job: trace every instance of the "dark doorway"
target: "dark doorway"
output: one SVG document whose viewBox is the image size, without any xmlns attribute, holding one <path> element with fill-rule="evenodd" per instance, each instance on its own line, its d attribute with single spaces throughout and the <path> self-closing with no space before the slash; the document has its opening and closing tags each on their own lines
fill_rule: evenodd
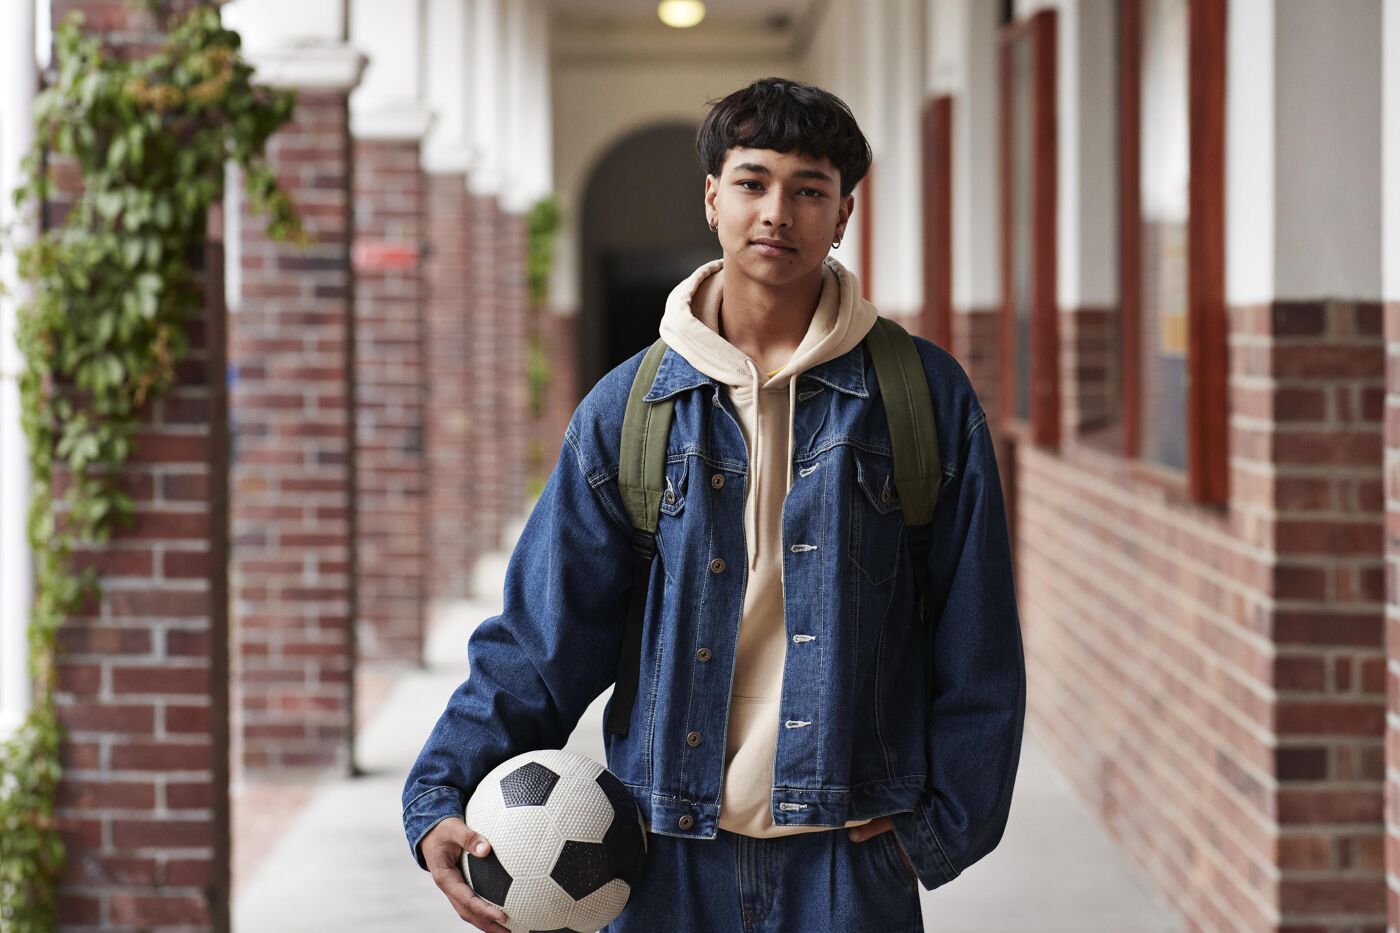
<svg viewBox="0 0 1400 933">
<path fill-rule="evenodd" d="M 722 256 L 717 239 L 706 223 L 703 205 L 704 177 L 695 152 L 695 125 L 663 124 L 643 129 L 620 140 L 599 158 L 586 184 L 580 221 L 581 299 L 578 327 L 579 391 L 584 394 L 607 372 L 656 340 L 667 295 L 702 263 Z"/>
</svg>

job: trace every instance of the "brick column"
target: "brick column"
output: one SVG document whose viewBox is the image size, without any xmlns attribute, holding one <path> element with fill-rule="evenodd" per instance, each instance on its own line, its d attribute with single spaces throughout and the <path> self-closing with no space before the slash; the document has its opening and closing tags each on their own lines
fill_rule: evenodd
<svg viewBox="0 0 1400 933">
<path fill-rule="evenodd" d="M 75 550 L 74 564 L 96 568 L 102 597 L 62 623 L 55 700 L 64 731 L 56 816 L 66 849 L 66 866 L 58 891 L 58 922 L 64 931 L 229 930 L 230 922 L 228 759 L 226 430 L 222 244 L 191 244 L 187 258 L 206 299 L 187 324 L 188 351 L 166 396 L 148 406 L 120 482 L 135 503 L 134 525 L 120 529 L 100 548 Z M 123 50 L 153 48 L 163 39 L 148 16 L 123 3 L 88 0 L 56 0 L 52 9 L 55 24 L 75 9 L 86 14 L 86 29 Z M 69 165 L 54 163 L 61 189 L 71 193 L 81 183 Z M 70 198 L 60 192 L 49 216 L 57 222 Z M 217 235 L 221 224 L 216 216 L 207 228 Z"/>
<path fill-rule="evenodd" d="M 437 600 L 468 596 L 470 572 L 475 557 L 480 551 L 473 507 L 474 445 L 472 395 L 481 374 L 473 374 L 470 312 L 475 268 L 469 250 L 472 221 L 464 173 L 446 172 L 426 176 L 427 200 L 425 211 L 428 247 L 424 262 L 427 414 L 425 424 L 427 448 L 428 558 L 428 596 Z"/>
<path fill-rule="evenodd" d="M 1386 594 L 1385 617 L 1385 642 L 1387 662 L 1387 700 L 1385 815 L 1386 904 L 1389 931 L 1400 929 L 1400 302 L 1387 302 L 1384 306 L 1386 392 L 1385 397 L 1384 462 Z"/>
<path fill-rule="evenodd" d="M 355 587 L 354 408 L 350 190 L 351 164 L 347 100 L 364 67 L 363 57 L 345 48 L 318 46 L 258 58 L 260 71 L 299 93 L 294 121 L 273 139 L 268 158 L 300 211 L 311 241 L 305 248 L 268 240 L 257 217 L 243 216 L 241 305 L 231 317 L 231 351 L 236 369 L 232 395 L 235 449 L 232 478 L 235 655 L 235 760 L 248 770 L 347 769 L 352 761 Z"/>
<path fill-rule="evenodd" d="M 1268 336 L 1266 343 L 1245 351 L 1247 374 L 1271 376 L 1271 383 L 1237 387 L 1236 414 L 1273 423 L 1255 438 L 1273 453 L 1273 533 L 1277 558 L 1271 579 L 1276 741 L 1278 900 L 1283 930 L 1335 930 L 1379 927 L 1384 921 L 1383 783 L 1386 664 L 1382 627 L 1385 594 L 1383 526 L 1382 445 L 1385 370 L 1380 307 L 1372 301 L 1279 301 L 1235 312 Z"/>
<path fill-rule="evenodd" d="M 530 432 L 525 365 L 526 329 L 528 296 L 525 275 L 525 218 L 503 210 L 494 196 L 471 196 L 469 201 L 471 294 L 468 311 L 470 332 L 470 391 L 466 402 L 471 423 L 472 532 L 477 548 L 500 547 L 506 527 L 517 515 L 524 504 L 524 474 Z"/>
<path fill-rule="evenodd" d="M 355 142 L 355 222 L 356 434 L 358 603 L 357 636 L 362 659 L 422 662 L 426 549 L 424 417 L 426 387 L 419 252 L 422 241 L 425 202 L 419 148 L 426 121 L 408 136 L 361 136 Z"/>
</svg>

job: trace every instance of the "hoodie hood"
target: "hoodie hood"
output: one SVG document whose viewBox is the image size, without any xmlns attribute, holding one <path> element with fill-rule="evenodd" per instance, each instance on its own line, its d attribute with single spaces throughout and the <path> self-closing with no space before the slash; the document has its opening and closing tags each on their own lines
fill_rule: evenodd
<svg viewBox="0 0 1400 933">
<path fill-rule="evenodd" d="M 833 257 L 823 261 L 822 291 L 806 335 L 787 362 L 773 374 L 763 373 L 749 356 L 720 335 L 724 259 L 703 264 L 669 294 L 659 330 L 661 338 L 697 370 L 728 387 L 750 449 L 750 492 L 746 506 L 746 519 L 752 532 L 751 565 L 757 564 L 763 534 L 758 533 L 761 522 L 781 519 L 781 503 L 792 483 L 793 419 L 798 374 L 851 351 L 866 335 L 877 319 L 877 309 L 860 295 L 856 277 Z M 774 482 L 760 482 L 772 453 L 776 417 L 785 421 L 786 446 L 780 453 L 786 461 L 786 484 L 771 509 Z"/>
</svg>

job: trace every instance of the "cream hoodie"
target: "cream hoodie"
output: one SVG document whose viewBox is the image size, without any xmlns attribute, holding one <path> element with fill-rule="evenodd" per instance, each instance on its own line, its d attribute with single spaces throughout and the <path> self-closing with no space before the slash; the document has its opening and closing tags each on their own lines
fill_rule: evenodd
<svg viewBox="0 0 1400 933">
<path fill-rule="evenodd" d="M 856 277 L 830 256 L 824 261 L 822 290 L 807 333 L 787 363 L 774 373 L 763 374 L 749 356 L 721 336 L 723 259 L 704 264 L 669 294 L 659 335 L 697 370 L 725 385 L 749 451 L 750 474 L 745 509 L 745 529 L 749 564 L 731 698 L 719 827 L 746 836 L 771 837 L 824 830 L 832 827 L 776 826 L 771 819 L 773 766 L 781 712 L 779 708 L 787 643 L 783 596 L 781 521 L 784 500 L 792 482 L 793 414 L 798 374 L 850 351 L 863 339 L 878 317 L 875 307 L 860 296 Z M 855 826 L 870 820 L 852 820 L 844 825 Z"/>
</svg>

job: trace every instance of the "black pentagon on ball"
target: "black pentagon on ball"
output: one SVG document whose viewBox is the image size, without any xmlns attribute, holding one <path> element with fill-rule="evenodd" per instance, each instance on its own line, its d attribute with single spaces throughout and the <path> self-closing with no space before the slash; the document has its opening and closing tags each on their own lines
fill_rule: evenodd
<svg viewBox="0 0 1400 933">
<path fill-rule="evenodd" d="M 536 762 L 528 762 L 501 779 L 500 786 L 505 807 L 534 806 L 541 806 L 546 803 L 553 788 L 559 779 L 559 775 L 545 766 Z"/>
<path fill-rule="evenodd" d="M 605 769 L 598 774 L 596 781 L 607 796 L 616 814 L 604 837 L 603 842 L 612 876 L 621 878 L 634 888 L 640 885 L 645 864 L 645 835 L 637 806 L 634 799 L 619 779 L 611 772 Z"/>
<path fill-rule="evenodd" d="M 484 859 L 468 853 L 467 858 L 469 884 L 478 895 L 498 906 L 504 905 L 512 882 L 512 878 L 497 857 L 494 848 Z"/>
<path fill-rule="evenodd" d="M 604 844 L 566 840 L 562 851 L 551 872 L 551 878 L 575 900 L 580 900 L 608 883 L 614 877 L 610 871 Z"/>
</svg>

